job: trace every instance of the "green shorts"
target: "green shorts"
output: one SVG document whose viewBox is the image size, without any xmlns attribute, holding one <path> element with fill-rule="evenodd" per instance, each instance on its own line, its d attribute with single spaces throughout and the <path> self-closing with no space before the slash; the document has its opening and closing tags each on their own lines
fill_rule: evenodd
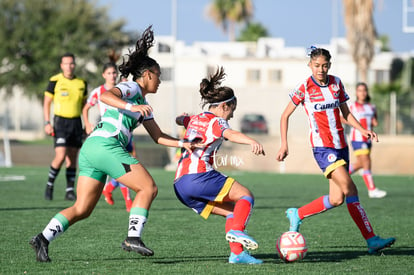
<svg viewBox="0 0 414 275">
<path fill-rule="evenodd" d="M 130 171 L 130 164 L 139 164 L 139 161 L 130 155 L 126 149 L 121 145 L 117 139 L 112 137 L 108 138 L 98 136 L 94 136 L 88 138 L 84 143 L 79 154 L 79 176 L 84 176 L 92 178 L 104 183 L 107 175 L 115 179 L 116 179 L 124 175 Z"/>
</svg>

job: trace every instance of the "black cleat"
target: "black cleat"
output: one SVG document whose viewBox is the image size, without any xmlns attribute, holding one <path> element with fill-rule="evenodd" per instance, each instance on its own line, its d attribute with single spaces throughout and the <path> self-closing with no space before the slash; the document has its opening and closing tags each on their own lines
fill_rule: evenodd
<svg viewBox="0 0 414 275">
<path fill-rule="evenodd" d="M 49 241 L 45 239 L 43 235 L 41 233 L 33 237 L 29 243 L 35 251 L 37 261 L 42 262 L 50 262 L 51 260 L 48 255 L 48 249 Z"/>
<path fill-rule="evenodd" d="M 154 252 L 150 249 L 145 246 L 140 237 L 127 237 L 122 243 L 122 248 L 127 251 L 129 252 L 132 251 L 136 252 L 144 256 L 153 256 L 154 254 Z"/>
<path fill-rule="evenodd" d="M 45 199 L 48 200 L 53 200 L 53 186 L 46 185 L 45 195 Z"/>
<path fill-rule="evenodd" d="M 72 191 L 67 191 L 65 196 L 65 200 L 75 201 L 76 199 L 76 193 L 75 195 L 74 191 L 70 190 Z"/>
</svg>

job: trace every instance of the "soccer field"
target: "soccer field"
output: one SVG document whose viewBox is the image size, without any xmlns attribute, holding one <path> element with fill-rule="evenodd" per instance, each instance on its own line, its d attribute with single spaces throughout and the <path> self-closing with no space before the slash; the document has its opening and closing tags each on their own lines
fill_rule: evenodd
<svg viewBox="0 0 414 275">
<path fill-rule="evenodd" d="M 180 203 L 175 196 L 172 184 L 174 173 L 153 169 L 149 169 L 159 187 L 159 193 L 151 208 L 149 218 L 143 233 L 143 240 L 156 254 L 152 257 L 144 257 L 138 254 L 123 251 L 120 246 L 127 233 L 128 217 L 120 190 L 114 190 L 115 205 L 109 206 L 102 197 L 91 216 L 69 228 L 65 233 L 50 244 L 49 251 L 52 263 L 36 263 L 34 252 L 28 243 L 32 236 L 42 231 L 44 227 L 56 213 L 73 203 L 63 200 L 65 184 L 64 175 L 60 174 L 56 183 L 54 201 L 45 201 L 43 197 L 46 177 L 48 172 L 48 167 L 15 167 L 0 169 L 0 205 L 1 243 L 0 274 L 272 274 L 341 274 L 346 273 L 369 274 L 414 274 L 414 176 L 375 176 L 377 185 L 388 192 L 388 196 L 382 199 L 369 199 L 361 177 L 353 176 L 360 192 L 360 200 L 368 215 L 376 233 L 384 237 L 395 236 L 397 240 L 394 246 L 377 255 L 368 255 L 366 244 L 349 214 L 345 205 L 305 220 L 301 227 L 301 232 L 307 240 L 308 252 L 304 261 L 286 264 L 276 257 L 275 240 L 288 229 L 288 221 L 283 212 L 289 207 L 298 207 L 328 192 L 328 184 L 322 175 L 296 175 L 261 173 L 226 172 L 251 190 L 255 196 L 255 206 L 247 230 L 259 243 L 259 249 L 251 253 L 256 257 L 265 261 L 263 265 L 228 265 L 229 248 L 224 233 L 224 217 L 212 216 L 206 221 Z"/>
</svg>

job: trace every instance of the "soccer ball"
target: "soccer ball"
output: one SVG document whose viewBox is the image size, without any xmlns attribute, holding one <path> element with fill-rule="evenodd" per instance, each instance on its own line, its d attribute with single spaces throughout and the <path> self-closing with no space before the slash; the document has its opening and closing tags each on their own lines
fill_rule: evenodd
<svg viewBox="0 0 414 275">
<path fill-rule="evenodd" d="M 306 255 L 307 251 L 306 241 L 302 234 L 298 232 L 293 232 L 289 231 L 282 234 L 278 239 L 276 244 L 276 248 L 280 258 L 286 262 L 293 262 L 298 260 L 302 260 Z"/>
</svg>

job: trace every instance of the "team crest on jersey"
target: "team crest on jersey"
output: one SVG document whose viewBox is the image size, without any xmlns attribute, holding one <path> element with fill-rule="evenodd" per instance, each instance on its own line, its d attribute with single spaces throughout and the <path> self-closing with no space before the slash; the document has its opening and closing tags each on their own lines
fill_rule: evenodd
<svg viewBox="0 0 414 275">
<path fill-rule="evenodd" d="M 339 92 L 340 94 L 339 90 L 340 90 L 338 85 L 336 84 L 332 84 L 331 87 L 331 89 L 335 98 L 338 98 L 339 96 Z"/>
<path fill-rule="evenodd" d="M 129 90 L 126 91 L 126 96 L 129 97 L 130 97 L 131 93 L 131 91 Z"/>
<path fill-rule="evenodd" d="M 335 161 L 336 161 L 337 158 L 336 155 L 331 153 L 332 154 L 329 154 L 327 158 L 328 162 L 333 163 Z"/>
</svg>

